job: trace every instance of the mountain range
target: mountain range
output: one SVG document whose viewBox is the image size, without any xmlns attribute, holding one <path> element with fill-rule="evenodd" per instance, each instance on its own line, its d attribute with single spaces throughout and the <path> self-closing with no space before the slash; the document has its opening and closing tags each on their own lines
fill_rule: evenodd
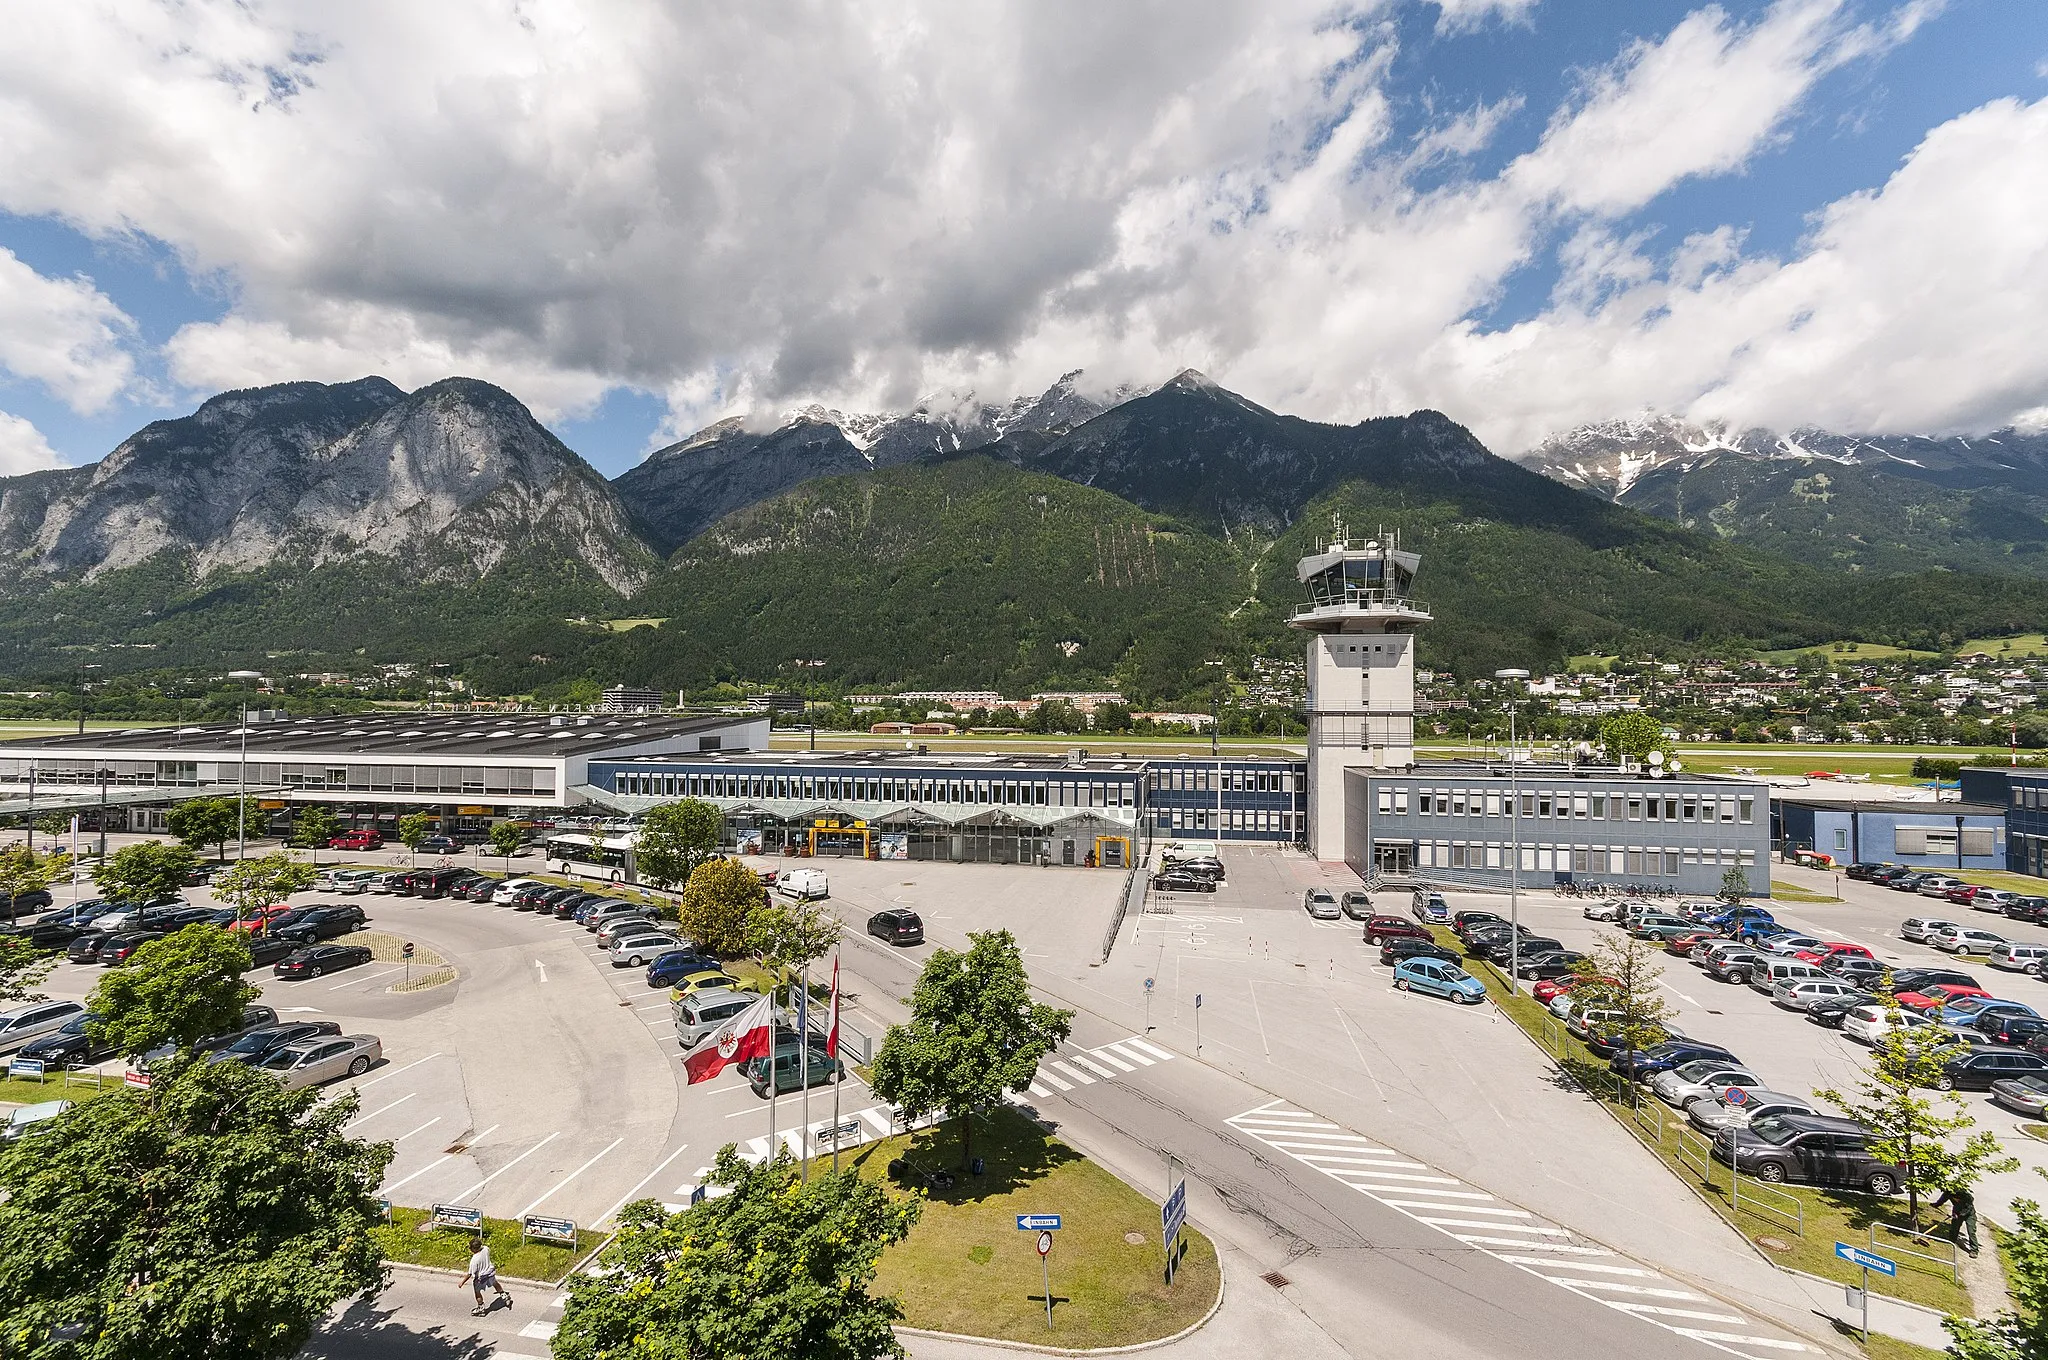
<svg viewBox="0 0 2048 1360">
<path fill-rule="evenodd" d="M 1566 654 L 1620 646 L 1801 645 L 1844 636 L 1927 645 L 2040 626 L 2048 583 L 2010 568 L 2030 539 L 1969 537 L 2040 463 L 2037 444 L 1785 441 L 1649 421 L 1590 428 L 1546 443 L 1526 466 L 1496 456 L 1452 418 L 1430 410 L 1339 426 L 1273 413 L 1189 370 L 1151 388 L 1096 391 L 1077 371 L 1038 395 L 995 403 L 948 395 L 896 416 L 806 408 L 765 429 L 723 420 L 606 481 L 501 388 L 457 377 L 407 393 L 380 378 L 222 393 L 183 418 L 152 423 L 96 464 L 0 480 L 0 671 L 28 679 L 94 666 L 320 668 L 369 660 L 433 661 L 465 669 L 481 689 L 538 692 L 585 676 L 688 688 L 718 681 L 810 678 L 1006 689 L 1117 682 L 1139 698 L 1182 699 L 1214 682 L 1205 662 L 1292 651 L 1293 560 L 1328 537 L 1388 530 L 1425 554 L 1420 587 L 1438 613 L 1422 637 L 1425 660 L 1460 670 L 1559 663 Z M 1871 476 L 1963 499 L 1951 546 L 1973 543 L 1999 575 L 1954 570 L 1936 545 L 1823 546 Z M 1771 513 L 1700 509 L 1712 486 L 1759 485 L 1784 474 L 1805 488 Z"/>
</svg>

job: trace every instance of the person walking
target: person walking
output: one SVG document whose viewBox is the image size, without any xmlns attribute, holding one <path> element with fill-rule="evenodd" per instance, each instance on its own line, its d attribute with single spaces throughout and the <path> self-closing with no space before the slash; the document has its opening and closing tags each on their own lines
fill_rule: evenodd
<svg viewBox="0 0 2048 1360">
<path fill-rule="evenodd" d="M 510 1306 L 511 1296 L 497 1278 L 494 1264 L 484 1237 L 480 1234 L 474 1238 L 475 1250 L 469 1262 L 469 1269 L 460 1283 L 472 1285 L 475 1296 L 475 1306 L 472 1311 L 472 1316 L 484 1316 L 489 1310 L 485 1304 L 485 1290 L 495 1290 L 494 1306 L 497 1298 L 501 1298 Z"/>
<path fill-rule="evenodd" d="M 1973 1191 L 1965 1186 L 1952 1189 L 1945 1189 L 1934 1205 L 1938 1208 L 1945 1204 L 1951 1208 L 1951 1238 L 1974 1259 L 1979 1253 L 1978 1224 Z"/>
</svg>

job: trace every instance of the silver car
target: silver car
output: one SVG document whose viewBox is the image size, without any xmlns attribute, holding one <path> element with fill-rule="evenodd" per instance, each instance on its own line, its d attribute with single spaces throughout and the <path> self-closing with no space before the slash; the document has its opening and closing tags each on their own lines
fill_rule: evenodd
<svg viewBox="0 0 2048 1360">
<path fill-rule="evenodd" d="M 1650 1083 L 1653 1093 L 1674 1109 L 1683 1109 L 1692 1101 L 1704 1096 L 1716 1096 L 1728 1086 L 1763 1087 L 1762 1080 L 1740 1065 L 1721 1059 L 1703 1058 L 1655 1074 Z"/>
<path fill-rule="evenodd" d="M 0 1123 L 0 1141 L 14 1141 L 32 1130 L 38 1125 L 55 1118 L 74 1107 L 74 1101 L 56 1099 L 28 1105 L 13 1110 L 4 1123 Z"/>
<path fill-rule="evenodd" d="M 1687 1117 L 1695 1129 L 1710 1135 L 1724 1128 L 1746 1128 L 1756 1115 L 1766 1113 L 1814 1114 L 1819 1112 L 1808 1099 L 1761 1088 L 1746 1088 L 1746 1097 L 1740 1105 L 1728 1103 L 1721 1094 L 1698 1097 L 1685 1106 Z"/>
<path fill-rule="evenodd" d="M 12 1053 L 32 1040 L 56 1032 L 75 1017 L 84 1013 L 86 1007 L 75 1001 L 41 1001 L 0 1013 L 0 1054 Z"/>
<path fill-rule="evenodd" d="M 657 930 L 646 930 L 638 932 L 624 931 L 609 943 L 608 952 L 613 967 L 640 967 L 663 953 L 683 947 L 685 942 L 675 934 Z"/>
<path fill-rule="evenodd" d="M 1862 995 L 1864 990 L 1844 982 L 1825 980 L 1788 980 L 1775 985 L 1772 996 L 1773 1004 L 1790 1009 L 1804 1011 L 1818 1001 L 1837 997 Z"/>
<path fill-rule="evenodd" d="M 1308 889 L 1304 895 L 1304 905 L 1310 917 L 1320 920 L 1334 920 L 1341 919 L 1341 909 L 1337 900 L 1331 892 L 1325 889 Z"/>
<path fill-rule="evenodd" d="M 700 992 L 675 1000 L 672 1007 L 679 1046 L 687 1052 L 714 1033 L 727 1022 L 761 999 L 757 994 L 735 992 L 723 987 Z M 778 1008 L 777 1022 L 787 1024 L 787 1018 Z"/>
<path fill-rule="evenodd" d="M 381 1060 L 381 1041 L 373 1035 L 352 1035 L 339 1037 L 324 1037 L 302 1040 L 286 1046 L 260 1060 L 255 1066 L 276 1075 L 287 1089 L 309 1086 L 349 1076 L 360 1076 Z"/>
<path fill-rule="evenodd" d="M 649 913 L 620 914 L 606 919 L 595 932 L 599 946 L 607 948 L 617 939 L 627 935 L 637 935 L 662 932 L 665 928 Z"/>
</svg>

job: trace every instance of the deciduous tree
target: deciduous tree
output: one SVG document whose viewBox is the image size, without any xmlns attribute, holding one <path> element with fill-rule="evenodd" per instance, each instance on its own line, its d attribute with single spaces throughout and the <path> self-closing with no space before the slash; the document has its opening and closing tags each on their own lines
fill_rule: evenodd
<svg viewBox="0 0 2048 1360">
<path fill-rule="evenodd" d="M 27 1138 L 0 1147 L 0 1353 L 29 1360 L 280 1360 L 298 1354 L 334 1302 L 382 1287 L 385 1267 L 371 1230 L 380 1217 L 376 1193 L 392 1148 L 348 1138 L 344 1131 L 359 1109 L 354 1094 L 324 1101 L 315 1089 L 286 1090 L 268 1074 L 238 1063 L 180 1065 L 147 1091 L 118 1090 L 79 1105 Z"/>
<path fill-rule="evenodd" d="M 45 953 L 33 947 L 26 938 L 18 935 L 0 935 L 0 1003 L 15 1003 L 40 1000 L 42 996 L 36 989 L 48 975 L 57 960 L 55 955 Z"/>
<path fill-rule="evenodd" d="M 236 910 L 239 920 L 264 907 L 285 901 L 291 895 L 311 887 L 317 879 L 317 871 L 311 865 L 294 860 L 286 853 L 280 851 L 244 860 L 218 874 L 209 886 L 216 900 Z"/>
<path fill-rule="evenodd" d="M 1619 713 L 1606 718 L 1600 725 L 1600 744 L 1611 758 L 1644 759 L 1653 752 L 1670 752 L 1661 722 L 1644 713 Z"/>
<path fill-rule="evenodd" d="M 702 863 L 690 874 L 683 891 L 678 922 L 689 937 L 718 957 L 731 957 L 747 952 L 752 942 L 750 934 L 754 914 L 765 896 L 757 874 L 738 860 L 722 857 Z"/>
<path fill-rule="evenodd" d="M 397 822 L 398 838 L 414 856 L 415 863 L 419 847 L 431 830 L 433 819 L 422 813 L 413 813 L 400 816 Z"/>
<path fill-rule="evenodd" d="M 208 797 L 188 800 L 175 805 L 165 815 L 166 828 L 183 844 L 196 851 L 210 844 L 216 846 L 218 859 L 224 859 L 226 841 L 256 829 L 261 825 L 254 799 L 222 797 Z"/>
<path fill-rule="evenodd" d="M 88 1010 L 98 1017 L 97 1034 L 130 1058 L 170 1042 L 187 1052 L 202 1038 L 235 1028 L 244 1010 L 260 993 L 241 978 L 251 964 L 249 952 L 238 936 L 213 925 L 194 925 L 138 948 L 126 967 L 106 972 L 87 1000 Z"/>
<path fill-rule="evenodd" d="M 198 865 L 197 856 L 188 847 L 155 841 L 142 841 L 117 849 L 93 872 L 94 882 L 103 895 L 120 901 L 140 903 L 177 895 Z"/>
<path fill-rule="evenodd" d="M 890 1028 L 875 1061 L 872 1090 L 916 1119 L 942 1109 L 963 1121 L 963 1158 L 971 1151 L 971 1116 L 994 1107 L 1007 1092 L 1022 1091 L 1035 1079 L 1039 1062 L 1070 1034 L 1073 1014 L 1033 1001 L 1018 945 L 1007 930 L 971 933 L 969 951 L 936 950 L 923 969 L 912 995 L 910 1021 Z"/>
<path fill-rule="evenodd" d="M 1717 895 L 1718 899 L 1731 905 L 1741 903 L 1748 895 L 1750 890 L 1747 874 L 1740 866 L 1731 866 L 1723 872 Z"/>
<path fill-rule="evenodd" d="M 601 1271 L 572 1275 L 564 1315 L 551 1343 L 558 1360 L 693 1360 L 713 1356 L 736 1360 L 864 1360 L 905 1354 L 891 1327 L 903 1315 L 896 1299 L 870 1292 L 882 1250 L 906 1237 L 922 1209 L 920 1200 L 897 1196 L 853 1171 L 813 1174 L 806 1184 L 786 1157 L 748 1166 L 729 1144 L 718 1153 L 709 1180 L 731 1191 L 670 1215 L 651 1199 L 636 1202 L 621 1213 L 619 1230 L 600 1258 Z"/>
<path fill-rule="evenodd" d="M 337 819 L 332 809 L 322 804 L 307 804 L 296 809 L 293 816 L 291 845 L 312 850 L 315 864 L 318 862 L 318 853 L 337 833 Z"/>
<path fill-rule="evenodd" d="M 783 975 L 805 967 L 824 956 L 841 936 L 840 922 L 819 901 L 769 898 L 753 909 L 749 924 L 750 947 L 768 967 Z"/>
<path fill-rule="evenodd" d="M 489 833 L 490 844 L 499 856 L 508 860 L 512 855 L 516 853 L 524 842 L 525 836 L 523 829 L 511 822 L 499 822 L 492 826 Z"/>
<path fill-rule="evenodd" d="M 70 869 L 70 857 L 64 854 L 38 852 L 26 845 L 13 845 L 0 850 L 0 899 L 11 900 L 21 895 L 46 889 Z"/>
<path fill-rule="evenodd" d="M 687 882 L 698 867 L 717 855 L 723 824 L 722 815 L 714 805 L 699 799 L 685 799 L 652 807 L 643 817 L 633 846 L 637 877 L 664 889 Z"/>
<path fill-rule="evenodd" d="M 1987 1318 L 1949 1316 L 1943 1324 L 1951 1338 L 1949 1354 L 1961 1360 L 2048 1360 L 2048 1219 L 2037 1202 L 2023 1199 L 2012 1202 L 2015 1228 L 2003 1235 L 2002 1245 L 2008 1290 L 2018 1307 Z"/>
<path fill-rule="evenodd" d="M 1676 1014 L 1658 991 L 1663 970 L 1657 946 L 1631 936 L 1603 933 L 1589 949 L 1587 958 L 1574 965 L 1574 971 L 1583 979 L 1573 992 L 1575 1009 L 1582 1011 L 1600 1009 L 1616 1012 L 1616 1018 L 1601 1027 L 1613 1044 L 1622 1049 L 1643 1051 L 1667 1038 L 1666 1024 Z"/>
</svg>

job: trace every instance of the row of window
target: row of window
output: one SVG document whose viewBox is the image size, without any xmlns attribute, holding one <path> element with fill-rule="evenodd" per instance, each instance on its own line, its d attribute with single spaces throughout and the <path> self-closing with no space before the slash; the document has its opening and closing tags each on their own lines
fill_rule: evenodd
<svg viewBox="0 0 2048 1360">
<path fill-rule="evenodd" d="M 1753 823 L 1756 799 L 1751 795 L 1673 794 L 1669 795 L 1531 790 L 1520 792 L 1521 817 L 1641 821 Z M 1385 815 L 1406 815 L 1412 810 L 1417 816 L 1512 816 L 1515 810 L 1512 792 L 1495 790 L 1391 787 L 1383 785 L 1377 788 L 1377 811 Z"/>
<path fill-rule="evenodd" d="M 1189 791 L 1296 792 L 1299 787 L 1305 787 L 1305 775 L 1292 771 L 1233 768 L 1191 767 L 1155 770 L 1148 774 L 1148 789 L 1152 791 Z"/>
<path fill-rule="evenodd" d="M 1643 847 L 1536 845 L 1522 844 L 1520 869 L 1530 872 L 1564 872 L 1663 877 L 1676 876 L 1683 866 L 1750 866 L 1756 864 L 1756 850 L 1731 847 Z M 1498 842 L 1426 841 L 1416 843 L 1416 863 L 1423 867 L 1437 867 L 1505 870 L 1513 867 L 1513 845 Z"/>
<path fill-rule="evenodd" d="M 614 792 L 620 795 L 665 798 L 696 797 L 796 800 L 825 803 L 954 804 L 1110 808 L 1134 806 L 1135 781 L 1011 780 L 762 774 L 723 771 L 685 774 L 621 771 L 614 776 Z"/>
<path fill-rule="evenodd" d="M 238 762 L 220 762 L 217 777 L 226 782 L 245 781 L 249 786 L 374 793 L 432 793 L 495 794 L 511 796 L 551 795 L 556 791 L 553 767 L 515 766 L 338 764 L 249 761 L 245 768 Z M 106 767 L 110 786 L 162 787 L 191 786 L 200 782 L 197 762 L 120 762 Z M 44 767 L 37 771 L 42 784 L 96 785 L 100 779 L 96 769 L 89 767 Z"/>
<path fill-rule="evenodd" d="M 2048 810 L 2048 786 L 2019 783 L 2014 783 L 2011 788 L 2012 803 L 2017 806 L 2040 810 Z"/>
<path fill-rule="evenodd" d="M 1214 809 L 1162 809 L 1152 811 L 1151 822 L 1154 829 L 1160 831 L 1184 830 L 1207 831 L 1225 830 L 1264 833 L 1276 836 L 1292 837 L 1297 828 L 1297 814 L 1279 810 L 1238 808 Z"/>
</svg>

